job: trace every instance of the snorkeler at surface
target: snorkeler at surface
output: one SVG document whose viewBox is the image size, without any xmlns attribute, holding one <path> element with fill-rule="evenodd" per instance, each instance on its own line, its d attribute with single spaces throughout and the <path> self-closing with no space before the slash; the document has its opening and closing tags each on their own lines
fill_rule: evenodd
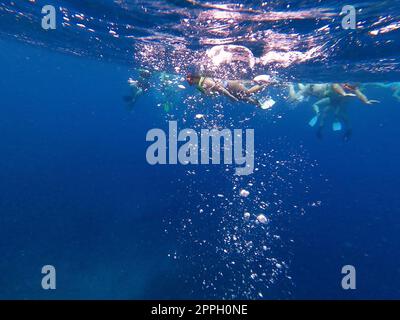
<svg viewBox="0 0 400 320">
<path fill-rule="evenodd" d="M 389 89 L 393 92 L 392 96 L 399 102 L 400 102 L 400 82 L 393 82 L 389 83 L 367 83 L 362 85 L 363 88 L 365 88 L 368 86 L 376 87 L 381 88 Z"/>
<path fill-rule="evenodd" d="M 380 103 L 380 101 L 376 100 L 371 100 L 360 90 L 362 90 L 360 86 L 347 83 L 339 85 L 343 88 L 343 89 L 351 92 L 354 93 L 357 98 L 362 102 L 369 105 Z"/>
<path fill-rule="evenodd" d="M 128 79 L 128 83 L 131 89 L 131 95 L 123 97 L 126 103 L 127 101 L 129 110 L 132 110 L 133 106 L 138 98 L 139 97 L 148 91 L 150 87 L 150 83 L 151 73 L 149 70 L 143 69 L 139 69 L 139 76 L 137 80 L 135 80 L 131 78 Z"/>
<path fill-rule="evenodd" d="M 272 106 L 273 104 L 270 99 L 263 103 L 262 103 L 253 95 L 265 89 L 269 84 L 265 77 L 258 77 L 258 81 L 230 80 L 225 80 L 189 74 L 186 79 L 191 86 L 196 85 L 198 90 L 207 95 L 219 94 L 227 97 L 236 102 L 243 101 L 257 106 L 266 109 Z"/>
<path fill-rule="evenodd" d="M 302 100 L 306 96 L 311 96 L 321 99 L 313 104 L 313 109 L 316 115 L 310 120 L 309 125 L 313 127 L 318 124 L 317 135 L 318 139 L 322 137 L 322 131 L 325 126 L 326 119 L 330 113 L 333 113 L 334 119 L 332 126 L 333 131 L 341 131 L 345 126 L 344 140 L 349 140 L 352 134 L 352 130 L 348 115 L 346 102 L 348 102 L 348 97 L 356 97 L 364 103 L 369 105 L 380 102 L 375 100 L 369 100 L 361 91 L 358 86 L 349 84 L 327 83 L 322 84 L 306 84 L 308 85 L 299 84 L 299 92 L 296 92 L 293 85 L 289 86 L 289 98 L 291 101 Z"/>
</svg>

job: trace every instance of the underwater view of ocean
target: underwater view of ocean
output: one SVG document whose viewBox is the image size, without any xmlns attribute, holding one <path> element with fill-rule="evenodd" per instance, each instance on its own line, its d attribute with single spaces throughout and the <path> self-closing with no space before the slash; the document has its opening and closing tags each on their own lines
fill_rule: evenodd
<svg viewBox="0 0 400 320">
<path fill-rule="evenodd" d="M 203 0 L 0 0 L 0 299 L 138 299 L 261 300 L 314 299 L 400 299 L 400 127 L 395 120 L 400 118 L 400 0 L 269 0 Z"/>
</svg>

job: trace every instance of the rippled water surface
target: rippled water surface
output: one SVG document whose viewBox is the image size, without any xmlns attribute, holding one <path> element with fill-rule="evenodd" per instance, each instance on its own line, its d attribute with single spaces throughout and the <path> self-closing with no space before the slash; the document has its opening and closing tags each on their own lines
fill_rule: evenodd
<svg viewBox="0 0 400 320">
<path fill-rule="evenodd" d="M 253 73 L 267 72 L 278 73 L 281 77 L 306 81 L 331 80 L 360 80 L 367 74 L 373 79 L 393 80 L 398 76 L 400 44 L 398 38 L 400 23 L 399 0 L 373 1 L 347 1 L 346 5 L 357 5 L 357 30 L 342 30 L 342 4 L 332 0 L 266 1 L 194 1 L 190 0 L 154 1 L 57 1 L 59 17 L 63 25 L 55 32 L 44 33 L 40 28 L 41 6 L 48 2 L 32 0 L 28 1 L 2 1 L 0 9 L 2 35 L 57 51 L 130 65 L 137 63 L 149 65 L 154 68 L 180 73 L 189 70 L 205 70 L 209 73 L 221 74 L 218 68 L 222 63 L 231 66 L 223 70 L 231 77 L 250 77 Z"/>
</svg>

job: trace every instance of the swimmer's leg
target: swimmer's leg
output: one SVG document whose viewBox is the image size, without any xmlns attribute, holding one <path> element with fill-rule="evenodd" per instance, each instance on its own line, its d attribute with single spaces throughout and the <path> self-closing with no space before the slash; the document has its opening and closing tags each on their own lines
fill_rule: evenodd
<svg viewBox="0 0 400 320">
<path fill-rule="evenodd" d="M 289 95 L 288 100 L 291 101 L 296 101 L 297 99 L 297 94 L 296 92 L 293 84 L 289 84 L 288 88 L 289 90 Z"/>
<path fill-rule="evenodd" d="M 254 105 L 258 106 L 256 107 L 261 107 L 262 105 L 262 103 L 257 99 L 249 97 L 245 97 L 243 98 L 242 99 L 242 100 Z"/>
<path fill-rule="evenodd" d="M 333 84 L 332 87 L 333 91 L 340 95 L 340 96 L 347 97 L 353 97 L 356 95 L 352 93 L 347 93 L 344 89 L 340 84 Z"/>
<path fill-rule="evenodd" d="M 394 98 L 399 102 L 400 102 L 400 88 L 396 89 L 396 90 L 393 95 Z"/>
<path fill-rule="evenodd" d="M 335 131 L 341 131 L 343 127 L 342 124 L 341 120 L 341 116 L 340 114 L 342 111 L 342 106 L 339 104 L 338 104 L 334 106 L 334 113 L 335 119 L 333 123 L 332 124 L 332 130 Z"/>
<path fill-rule="evenodd" d="M 323 98 L 315 103 L 312 107 L 316 115 L 315 116 L 310 122 L 315 122 L 313 125 L 309 124 L 312 126 L 314 126 L 318 120 L 321 114 L 321 110 L 327 106 L 330 105 L 331 101 L 330 98 Z M 317 120 L 314 120 L 315 119 Z"/>
<path fill-rule="evenodd" d="M 347 141 L 351 138 L 352 134 L 352 128 L 351 123 L 349 118 L 347 109 L 345 106 L 341 106 L 338 113 L 337 114 L 337 119 L 338 119 L 343 123 L 345 128 L 345 132 L 343 138 L 346 142 Z"/>
<path fill-rule="evenodd" d="M 254 94 L 263 90 L 266 86 L 258 85 L 256 85 L 252 87 L 245 91 L 247 91 L 247 94 Z"/>
<path fill-rule="evenodd" d="M 227 90 L 228 90 L 243 98 L 246 98 L 264 89 L 266 87 L 263 85 L 255 85 L 252 87 L 248 89 L 243 81 L 231 80 L 233 81 L 229 81 L 227 88 Z"/>
<path fill-rule="evenodd" d="M 300 88 L 298 92 L 296 92 L 294 84 L 289 84 L 288 88 L 289 92 L 288 97 L 288 101 L 292 103 L 298 103 L 304 101 L 306 92 L 304 84 L 301 88 L 299 83 L 299 88 Z"/>
<path fill-rule="evenodd" d="M 217 83 L 214 87 L 213 90 L 215 90 L 217 92 L 226 96 L 232 100 L 236 102 L 237 102 L 241 99 L 238 99 L 235 95 L 231 93 L 231 91 L 226 88 L 221 84 Z M 229 89 L 229 86 L 228 87 Z"/>
<path fill-rule="evenodd" d="M 302 83 L 299 83 L 298 86 L 300 91 L 306 91 L 308 87 L 306 87 L 308 86 Z"/>
<path fill-rule="evenodd" d="M 381 88 L 388 88 L 392 87 L 393 83 L 373 83 L 373 85 L 374 85 Z"/>
<path fill-rule="evenodd" d="M 316 113 L 317 120 L 315 124 L 318 122 L 317 136 L 318 138 L 322 138 L 322 131 L 325 125 L 325 121 L 330 109 L 332 108 L 331 103 L 331 99 L 329 98 L 324 98 L 314 103 L 313 108 Z"/>
</svg>

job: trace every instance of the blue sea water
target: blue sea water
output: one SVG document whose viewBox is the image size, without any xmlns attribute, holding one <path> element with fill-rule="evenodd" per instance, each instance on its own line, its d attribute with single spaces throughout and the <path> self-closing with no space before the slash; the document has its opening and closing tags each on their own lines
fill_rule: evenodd
<svg viewBox="0 0 400 320">
<path fill-rule="evenodd" d="M 40 26 L 41 7 L 51 1 L 0 1 L 0 62 L 1 74 L 0 133 L 0 299 L 213 299 L 400 299 L 399 235 L 400 227 L 399 169 L 400 104 L 386 88 L 367 88 L 366 95 L 381 102 L 370 106 L 355 100 L 348 106 L 354 134 L 347 143 L 327 126 L 322 139 L 317 139 L 308 122 L 313 115 L 310 101 L 293 107 L 285 100 L 282 88 L 270 89 L 277 105 L 267 111 L 223 98 L 202 97 L 194 88 L 180 89 L 167 98 L 174 106 L 167 113 L 159 105 L 165 98 L 157 85 L 139 99 L 132 111 L 128 111 L 122 97 L 129 93 L 127 80 L 142 66 L 182 76 L 197 69 L 219 77 L 224 69 L 199 58 L 205 56 L 205 50 L 222 44 L 239 45 L 254 53 L 255 67 L 251 69 L 249 57 L 240 52 L 240 68 L 235 64 L 226 65 L 226 77 L 250 77 L 262 73 L 273 74 L 284 81 L 303 82 L 358 82 L 399 81 L 399 31 L 400 3 L 396 1 L 347 1 L 362 10 L 359 19 L 361 31 L 342 31 L 336 15 L 342 9 L 333 1 L 272 1 L 265 5 L 260 1 L 241 1 L 243 7 L 223 1 L 82 1 L 52 1 L 58 10 L 57 17 L 67 23 L 55 30 L 43 31 Z M 236 177 L 232 166 L 150 166 L 146 160 L 146 133 L 153 128 L 168 129 L 168 120 L 177 120 L 180 128 L 254 128 L 256 172 L 251 176 Z M 41 267 L 50 264 L 57 269 L 57 290 L 42 290 Z M 343 265 L 354 265 L 357 271 L 357 290 L 342 290 Z M 264 213 L 270 221 L 266 227 L 242 221 L 245 210 L 255 214 Z M 271 52 L 291 55 L 283 63 L 265 62 Z M 238 194 L 243 187 L 251 192 L 244 200 Z M 307 52 L 320 46 L 316 55 L 306 60 Z M 284 17 L 288 13 L 306 12 L 296 18 Z M 332 31 L 321 35 L 318 30 L 327 25 Z M 205 114 L 204 122 L 195 118 L 195 114 Z M 375 36 L 368 32 L 382 30 Z"/>
</svg>

